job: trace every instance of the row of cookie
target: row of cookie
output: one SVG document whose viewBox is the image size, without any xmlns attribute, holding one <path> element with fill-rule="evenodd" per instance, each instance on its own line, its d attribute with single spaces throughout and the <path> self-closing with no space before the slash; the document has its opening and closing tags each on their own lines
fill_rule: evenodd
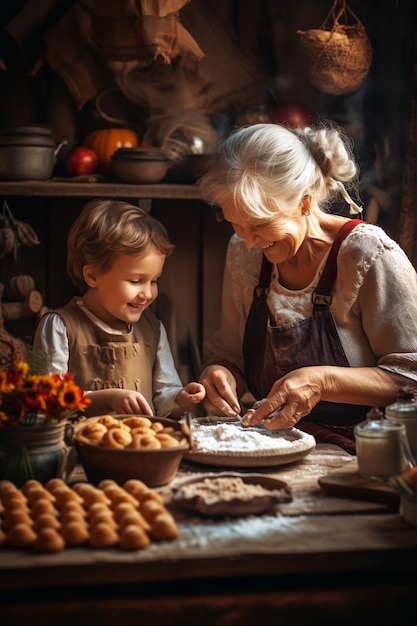
<svg viewBox="0 0 417 626">
<path fill-rule="evenodd" d="M 141 481 L 133 479 L 127 482 L 123 487 L 110 480 L 103 481 L 96 487 L 88 483 L 77 483 L 71 488 L 60 478 L 50 480 L 45 486 L 33 480 L 27 481 L 20 490 L 11 482 L 4 480 L 0 482 L 0 546 L 24 549 L 32 549 L 39 552 L 59 552 L 67 547 L 84 546 L 98 548 L 119 547 L 126 550 L 137 550 L 147 548 L 152 541 L 171 541 L 179 536 L 179 529 L 174 519 L 164 506 L 162 497 L 155 491 L 149 488 Z"/>
</svg>

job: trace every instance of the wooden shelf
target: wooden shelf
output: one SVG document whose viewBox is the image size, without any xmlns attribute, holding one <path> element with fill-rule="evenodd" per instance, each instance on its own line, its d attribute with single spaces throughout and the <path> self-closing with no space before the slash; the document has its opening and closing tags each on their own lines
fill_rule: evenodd
<svg viewBox="0 0 417 626">
<path fill-rule="evenodd" d="M 201 199 L 198 188 L 191 184 L 149 184 L 139 185 L 116 182 L 74 182 L 50 179 L 46 181 L 6 181 L 0 182 L 0 195 L 7 196 L 72 197 L 107 197 L 161 199 Z"/>
</svg>

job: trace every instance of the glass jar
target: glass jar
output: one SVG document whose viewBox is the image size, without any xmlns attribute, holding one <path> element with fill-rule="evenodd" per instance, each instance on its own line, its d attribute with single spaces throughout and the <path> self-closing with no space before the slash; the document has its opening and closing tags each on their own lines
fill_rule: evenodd
<svg viewBox="0 0 417 626">
<path fill-rule="evenodd" d="M 406 431 L 404 425 L 386 420 L 377 408 L 368 413 L 368 419 L 354 427 L 356 446 L 358 469 L 359 474 L 366 478 L 381 480 L 386 480 L 390 477 L 399 474 L 406 467 L 407 463 L 403 448 L 403 442 L 406 436 Z"/>
<path fill-rule="evenodd" d="M 407 439 L 409 447 L 409 453 L 411 457 L 411 461 L 412 465 L 417 465 L 417 401 L 415 394 L 411 388 L 405 387 L 400 390 L 397 401 L 385 408 L 385 417 L 392 423 L 402 424 L 405 426 Z"/>
</svg>

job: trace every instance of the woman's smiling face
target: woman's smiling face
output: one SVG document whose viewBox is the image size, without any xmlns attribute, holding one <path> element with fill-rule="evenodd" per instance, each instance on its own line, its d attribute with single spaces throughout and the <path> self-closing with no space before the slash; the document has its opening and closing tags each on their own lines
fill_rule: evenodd
<svg viewBox="0 0 417 626">
<path fill-rule="evenodd" d="M 258 247 L 261 248 L 267 259 L 271 262 L 277 264 L 285 262 L 294 256 L 304 241 L 306 234 L 306 224 L 301 208 L 297 215 L 293 217 L 280 215 L 267 221 L 255 226 L 250 224 L 248 220 L 237 211 L 232 200 L 228 200 L 222 204 L 222 209 L 224 217 L 232 226 L 237 235 L 244 239 L 248 248 Z"/>
</svg>

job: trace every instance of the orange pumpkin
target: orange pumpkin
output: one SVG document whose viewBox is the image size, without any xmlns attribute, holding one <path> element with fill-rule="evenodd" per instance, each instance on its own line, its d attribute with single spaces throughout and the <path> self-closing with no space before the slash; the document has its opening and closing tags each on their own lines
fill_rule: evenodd
<svg viewBox="0 0 417 626">
<path fill-rule="evenodd" d="M 83 142 L 83 145 L 92 149 L 97 154 L 98 164 L 98 171 L 104 174 L 112 175 L 112 165 L 111 158 L 115 151 L 120 148 L 133 148 L 139 146 L 139 135 L 134 131 L 127 128 L 109 128 L 107 129 L 101 129 L 93 131 L 86 136 Z"/>
</svg>

